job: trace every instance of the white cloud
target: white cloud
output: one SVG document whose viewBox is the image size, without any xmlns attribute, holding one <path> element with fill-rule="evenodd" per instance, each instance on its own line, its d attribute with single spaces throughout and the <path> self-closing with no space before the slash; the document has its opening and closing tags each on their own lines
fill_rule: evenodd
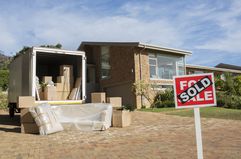
<svg viewBox="0 0 241 159">
<path fill-rule="evenodd" d="M 125 15 L 121 15 L 95 16 L 89 15 L 80 11 L 74 12 L 66 11 L 66 7 L 60 6 L 49 9 L 40 9 L 28 16 L 24 21 L 14 20 L 7 20 L 5 24 L 18 27 L 9 27 L 5 32 L 8 33 L 14 32 L 16 36 L 12 36 L 11 38 L 23 45 L 38 45 L 51 43 L 54 44 L 58 42 L 62 43 L 65 48 L 76 49 L 82 40 L 104 41 L 139 41 L 175 47 L 183 45 L 181 37 L 175 28 L 165 19 L 159 19 L 148 21 L 134 17 L 136 16 L 130 17 Z M 15 44 L 15 43 L 6 41 L 6 44 L 1 46 L 3 50 L 21 49 L 21 46 Z M 20 16 L 16 15 L 16 17 L 22 17 L 20 12 Z M 5 46 L 13 47 L 11 49 Z"/>
<path fill-rule="evenodd" d="M 207 39 L 207 41 L 201 45 L 196 47 L 196 48 L 201 49 L 206 49 L 223 51 L 228 52 L 237 53 L 241 54 L 241 47 L 240 43 L 241 39 L 241 27 L 240 29 L 241 23 L 241 5 L 240 1 L 233 1 L 230 8 L 228 8 L 224 10 L 213 12 L 208 16 L 203 18 L 216 23 L 218 27 L 222 29 L 222 33 L 223 35 L 221 39 L 218 35 L 217 35 L 209 39 Z"/>
<path fill-rule="evenodd" d="M 227 52 L 237 53 L 241 53 L 241 46 L 239 43 L 241 40 L 241 23 L 240 16 L 241 1 L 232 1 L 230 8 L 221 2 L 214 5 L 200 1 L 202 2 L 190 4 L 187 8 L 185 4 L 190 2 L 177 2 L 167 5 L 149 1 L 144 3 L 136 2 L 123 2 L 121 6 L 115 7 L 111 12 L 101 13 L 106 9 L 97 8 L 91 8 L 83 3 L 78 3 L 77 9 L 73 3 L 61 4 L 51 6 L 36 0 L 40 8 L 25 9 L 7 14 L 0 14 L 0 49 L 6 52 L 15 52 L 25 45 L 34 45 L 62 43 L 64 48 L 75 50 L 79 45 L 81 41 L 91 40 L 92 41 L 137 41 L 146 42 L 163 46 L 190 50 L 201 49 L 206 49 L 202 51 L 214 50 L 215 55 L 219 51 L 226 52 L 216 58 L 212 55 L 207 61 L 207 58 L 197 58 L 203 54 L 200 52 L 194 52 L 191 61 L 207 65 L 212 62 L 226 58 Z"/>
<path fill-rule="evenodd" d="M 10 26 L 7 26 L 4 22 L 4 21 L 0 16 L 0 29 L 1 33 L 0 38 L 0 49 L 4 51 L 5 50 L 11 50 L 12 47 L 16 45 L 16 43 L 15 36 L 10 32 L 8 28 Z"/>
</svg>

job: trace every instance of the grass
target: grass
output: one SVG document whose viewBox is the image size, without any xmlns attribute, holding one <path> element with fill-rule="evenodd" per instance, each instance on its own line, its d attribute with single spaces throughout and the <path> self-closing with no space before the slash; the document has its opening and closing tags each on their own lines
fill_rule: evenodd
<svg viewBox="0 0 241 159">
<path fill-rule="evenodd" d="M 178 111 L 174 108 L 142 108 L 144 109 L 140 109 L 140 111 L 149 112 L 165 112 L 174 111 Z"/>
<path fill-rule="evenodd" d="M 241 120 L 241 110 L 239 109 L 229 109 L 217 107 L 207 107 L 205 108 L 200 108 L 200 111 L 201 117 L 208 118 L 229 119 L 234 120 Z M 153 109 L 149 108 L 147 109 L 141 109 L 141 111 L 152 112 L 157 112 L 164 113 L 168 115 L 175 115 L 185 117 L 193 117 L 194 114 L 193 109 L 180 109 L 176 110 L 175 108 L 155 108 Z"/>
</svg>

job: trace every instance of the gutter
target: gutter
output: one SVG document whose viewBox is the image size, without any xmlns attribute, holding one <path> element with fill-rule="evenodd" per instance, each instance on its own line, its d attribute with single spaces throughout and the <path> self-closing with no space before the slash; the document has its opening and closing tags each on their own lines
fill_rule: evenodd
<svg viewBox="0 0 241 159">
<path fill-rule="evenodd" d="M 191 55 L 192 55 L 192 52 L 191 51 L 176 49 L 172 48 L 162 47 L 154 45 L 142 43 L 140 43 L 139 42 L 138 47 L 146 49 L 150 49 L 164 51 L 171 52 L 176 54 Z"/>
</svg>

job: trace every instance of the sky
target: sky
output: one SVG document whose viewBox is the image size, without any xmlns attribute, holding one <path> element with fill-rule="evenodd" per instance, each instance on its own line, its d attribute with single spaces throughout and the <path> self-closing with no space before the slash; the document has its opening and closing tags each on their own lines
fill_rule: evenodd
<svg viewBox="0 0 241 159">
<path fill-rule="evenodd" d="M 193 55 L 187 58 L 187 63 L 192 64 L 208 66 L 214 66 L 220 63 L 226 63 L 240 66 L 241 56 L 241 0 L 139 0 L 97 0 L 93 1 L 87 0 L 7 0 L 0 0 L 0 51 L 7 55 L 13 55 L 24 46 L 37 46 L 47 44 L 53 44 L 62 43 L 64 49 L 76 50 L 82 41 L 135 41 L 152 44 L 179 49 L 192 51 Z"/>
</svg>

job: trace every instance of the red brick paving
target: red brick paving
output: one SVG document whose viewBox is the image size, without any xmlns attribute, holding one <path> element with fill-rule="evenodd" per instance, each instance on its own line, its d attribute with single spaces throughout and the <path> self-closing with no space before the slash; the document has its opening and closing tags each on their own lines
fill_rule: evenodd
<svg viewBox="0 0 241 159">
<path fill-rule="evenodd" d="M 28 134 L 21 134 L 18 123 L 18 117 L 14 121 L 10 121 L 5 112 L 0 112 L 0 158 L 9 158 L 26 159 L 36 158 L 40 159 L 45 158 L 64 158 L 62 159 L 87 158 L 93 159 L 95 158 L 112 159 L 143 158 L 147 159 L 160 158 L 184 158 L 196 158 L 196 152 L 194 122 L 192 118 L 186 117 L 171 116 L 160 113 L 137 112 L 132 112 L 133 122 L 130 127 L 122 128 L 111 128 L 106 131 L 80 132 L 81 131 L 65 131 L 47 136 L 43 136 Z M 241 121 L 214 119 L 204 119 L 203 117 L 202 122 L 204 158 L 212 159 L 241 158 Z"/>
</svg>

